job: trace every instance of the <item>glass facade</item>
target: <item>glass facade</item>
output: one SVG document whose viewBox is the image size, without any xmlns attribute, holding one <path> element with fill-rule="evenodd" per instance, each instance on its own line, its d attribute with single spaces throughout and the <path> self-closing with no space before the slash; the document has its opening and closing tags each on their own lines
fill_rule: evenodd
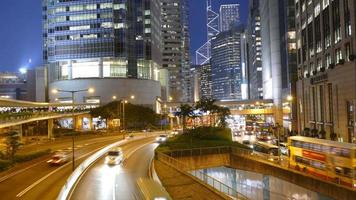
<svg viewBox="0 0 356 200">
<path fill-rule="evenodd" d="M 243 48 L 242 42 L 243 36 L 243 28 L 234 28 L 229 31 L 220 33 L 212 42 L 212 56 L 211 60 L 212 78 L 212 95 L 214 99 L 221 100 L 243 100 L 242 87 L 245 80 L 243 80 L 245 76 L 244 74 L 244 70 L 242 54 Z"/>
<path fill-rule="evenodd" d="M 220 8 L 220 31 L 222 32 L 230 30 L 232 27 L 237 25 L 240 21 L 239 9 L 240 5 L 238 4 L 228 4 L 224 5 L 221 5 Z"/>
<path fill-rule="evenodd" d="M 84 0 L 43 0 L 43 53 L 45 62 L 49 68 L 50 82 L 69 79 L 84 78 L 124 77 L 131 78 L 153 79 L 158 78 L 153 76 L 155 68 L 160 66 L 159 50 L 160 46 L 160 7 L 159 2 L 147 0 L 94 0 L 90 1 Z"/>
</svg>

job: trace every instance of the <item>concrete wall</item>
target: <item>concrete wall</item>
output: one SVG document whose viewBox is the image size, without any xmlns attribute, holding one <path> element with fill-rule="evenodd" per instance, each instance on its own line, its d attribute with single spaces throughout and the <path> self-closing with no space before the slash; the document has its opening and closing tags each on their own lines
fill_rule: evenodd
<svg viewBox="0 0 356 200">
<path fill-rule="evenodd" d="M 230 155 L 230 167 L 243 170 L 255 172 L 272 176 L 282 179 L 300 186 L 305 188 L 319 193 L 333 198 L 334 199 L 354 199 L 356 194 L 350 190 L 340 187 L 334 184 L 325 182 L 306 176 L 302 174 L 278 167 L 270 165 L 253 160 L 235 155 Z"/>
<path fill-rule="evenodd" d="M 94 88 L 95 92 L 91 94 L 87 92 L 80 92 L 75 95 L 75 102 L 80 103 L 84 102 L 86 97 L 96 98 L 100 99 L 100 103 L 104 104 L 113 101 L 113 96 L 116 96 L 118 100 L 123 97 L 129 97 L 132 95 L 136 96 L 134 100 L 128 99 L 131 103 L 135 104 L 144 105 L 151 105 L 152 109 L 158 97 L 162 96 L 161 95 L 161 90 L 159 81 L 150 80 L 136 79 L 114 78 L 107 78 L 103 79 L 99 78 L 89 78 L 87 79 L 82 79 L 66 80 L 58 81 L 54 82 L 49 85 L 49 91 L 51 91 L 54 89 L 63 90 L 78 90 L 83 89 Z M 71 93 L 60 93 L 54 94 L 50 92 L 50 101 L 54 102 L 56 98 L 66 98 L 71 99 Z"/>
</svg>

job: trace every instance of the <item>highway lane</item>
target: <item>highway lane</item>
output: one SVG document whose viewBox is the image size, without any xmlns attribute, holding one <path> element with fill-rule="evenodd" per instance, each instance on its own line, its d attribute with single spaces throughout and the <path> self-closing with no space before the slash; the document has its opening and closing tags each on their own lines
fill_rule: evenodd
<svg viewBox="0 0 356 200">
<path fill-rule="evenodd" d="M 56 199 L 57 196 L 61 188 L 64 184 L 67 178 L 71 173 L 71 165 L 70 163 L 64 166 L 58 167 L 53 166 L 49 166 L 46 162 L 47 159 L 44 159 L 25 170 L 0 182 L 0 192 L 1 196 L 0 199 Z M 85 158 L 101 148 L 110 144 L 118 141 L 120 137 L 113 137 L 109 139 L 98 139 L 97 143 L 95 140 L 90 143 L 80 144 L 78 145 L 75 153 L 77 161 L 76 162 L 77 165 L 85 159 Z"/>
<path fill-rule="evenodd" d="M 104 157 L 100 159 L 88 169 L 79 182 L 72 194 L 70 199 L 75 200 L 83 200 L 81 199 L 90 200 L 124 200 L 139 199 L 139 191 L 136 184 L 136 180 L 141 177 L 149 177 L 149 169 L 151 160 L 154 155 L 154 150 L 158 145 L 157 143 L 153 143 L 153 138 L 147 143 L 142 144 L 130 149 L 123 149 L 124 155 L 129 156 L 122 165 L 108 166 L 104 161 Z"/>
</svg>

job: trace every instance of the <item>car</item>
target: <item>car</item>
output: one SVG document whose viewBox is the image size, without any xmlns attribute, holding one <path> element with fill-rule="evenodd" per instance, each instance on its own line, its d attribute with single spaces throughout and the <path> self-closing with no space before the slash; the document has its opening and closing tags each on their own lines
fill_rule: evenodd
<svg viewBox="0 0 356 200">
<path fill-rule="evenodd" d="M 61 165 L 68 162 L 70 159 L 70 157 L 69 153 L 65 152 L 56 152 L 51 158 L 51 159 L 47 161 L 48 164 L 53 165 Z"/>
<path fill-rule="evenodd" d="M 253 143 L 249 140 L 243 140 L 242 143 L 243 144 L 247 146 L 252 149 L 253 149 Z"/>
<path fill-rule="evenodd" d="M 116 147 L 112 148 L 108 151 L 108 152 L 105 158 L 105 163 L 109 165 L 117 165 L 121 163 L 122 163 L 123 159 L 123 153 L 121 149 L 122 148 Z"/>
<path fill-rule="evenodd" d="M 167 135 L 158 135 L 160 136 L 156 137 L 156 141 L 160 143 L 167 141 L 168 137 Z"/>
<path fill-rule="evenodd" d="M 283 143 L 281 142 L 279 146 L 280 148 L 281 154 L 286 155 L 290 154 L 289 153 L 288 148 L 288 144 L 287 143 Z"/>
<path fill-rule="evenodd" d="M 171 135 L 178 135 L 180 133 L 176 130 L 173 130 L 171 133 Z"/>
</svg>

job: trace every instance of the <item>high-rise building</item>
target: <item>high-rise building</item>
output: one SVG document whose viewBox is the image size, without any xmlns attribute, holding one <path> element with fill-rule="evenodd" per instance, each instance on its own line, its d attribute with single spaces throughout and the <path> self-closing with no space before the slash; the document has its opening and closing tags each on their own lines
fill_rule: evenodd
<svg viewBox="0 0 356 200">
<path fill-rule="evenodd" d="M 288 59 L 287 42 L 284 38 L 287 34 L 287 1 L 273 0 L 259 1 L 259 7 L 261 19 L 261 25 L 262 55 L 262 62 L 263 98 L 266 99 L 272 99 L 276 108 L 275 115 L 275 122 L 283 126 L 283 101 L 290 93 L 290 86 L 288 76 Z"/>
<path fill-rule="evenodd" d="M 162 26 L 163 49 L 162 66 L 163 68 L 167 68 L 169 72 L 169 96 L 178 102 L 190 101 L 192 100 L 190 83 L 189 74 L 190 67 L 189 38 L 189 9 L 188 0 L 161 0 Z"/>
<path fill-rule="evenodd" d="M 212 97 L 212 74 L 211 67 L 210 63 L 206 63 L 208 64 L 201 65 L 199 69 L 200 77 L 200 98 L 203 99 L 211 99 Z"/>
<path fill-rule="evenodd" d="M 248 67 L 249 75 L 249 89 L 250 99 L 263 99 L 263 95 L 262 72 L 262 51 L 261 28 L 261 19 L 259 9 L 259 4 L 260 0 L 249 0 L 249 12 L 247 32 L 248 49 L 249 55 L 249 63 Z"/>
<path fill-rule="evenodd" d="M 228 31 L 228 30 L 237 25 L 240 21 L 240 16 L 239 12 L 240 6 L 239 4 L 226 4 L 220 6 L 220 23 L 219 28 L 220 26 L 220 32 Z"/>
<path fill-rule="evenodd" d="M 207 17 L 207 25 L 206 23 L 207 29 L 207 42 L 201 46 L 197 51 L 196 49 L 196 59 L 195 64 L 199 65 L 203 65 L 208 63 L 210 62 L 211 54 L 211 43 L 212 39 L 214 39 L 216 35 L 220 33 L 219 28 L 219 14 L 214 11 L 212 7 L 212 3 L 211 0 L 207 0 L 207 5 L 206 9 Z"/>
<path fill-rule="evenodd" d="M 246 78 L 247 74 L 245 55 L 245 39 L 243 27 L 234 27 L 228 31 L 222 32 L 216 36 L 216 38 L 212 40 L 212 56 L 211 60 L 212 78 L 212 95 L 214 99 L 221 100 L 241 100 L 247 98 L 246 92 L 247 92 Z"/>
<path fill-rule="evenodd" d="M 36 101 L 44 102 L 46 95 L 46 71 L 44 67 L 37 67 L 37 68 L 24 71 L 22 73 L 6 72 L 0 72 L 0 98 L 4 98 L 17 100 Z"/>
<path fill-rule="evenodd" d="M 314 129 L 324 134 L 327 139 L 339 139 L 339 141 L 350 142 L 356 143 L 356 61 L 356 37 L 355 33 L 356 29 L 356 1 L 350 0 L 336 0 L 310 1 L 300 0 L 295 2 L 296 12 L 296 28 L 298 75 L 299 79 L 297 85 L 298 130 L 302 134 L 308 134 Z"/>
<path fill-rule="evenodd" d="M 159 1 L 141 0 L 117 0 L 93 0 L 89 1 L 83 0 L 70 1 L 64 0 L 43 0 L 43 27 L 44 61 L 48 68 L 49 82 L 49 89 L 74 90 L 92 87 L 96 89 L 93 94 L 83 93 L 77 94 L 74 101 L 95 102 L 105 103 L 112 100 L 113 95 L 121 98 L 131 95 L 138 96 L 133 103 L 142 104 L 152 104 L 160 94 L 159 71 L 162 59 L 161 48 L 161 9 Z M 68 94 L 59 93 L 50 95 L 51 102 L 56 99 L 68 101 Z"/>
</svg>

